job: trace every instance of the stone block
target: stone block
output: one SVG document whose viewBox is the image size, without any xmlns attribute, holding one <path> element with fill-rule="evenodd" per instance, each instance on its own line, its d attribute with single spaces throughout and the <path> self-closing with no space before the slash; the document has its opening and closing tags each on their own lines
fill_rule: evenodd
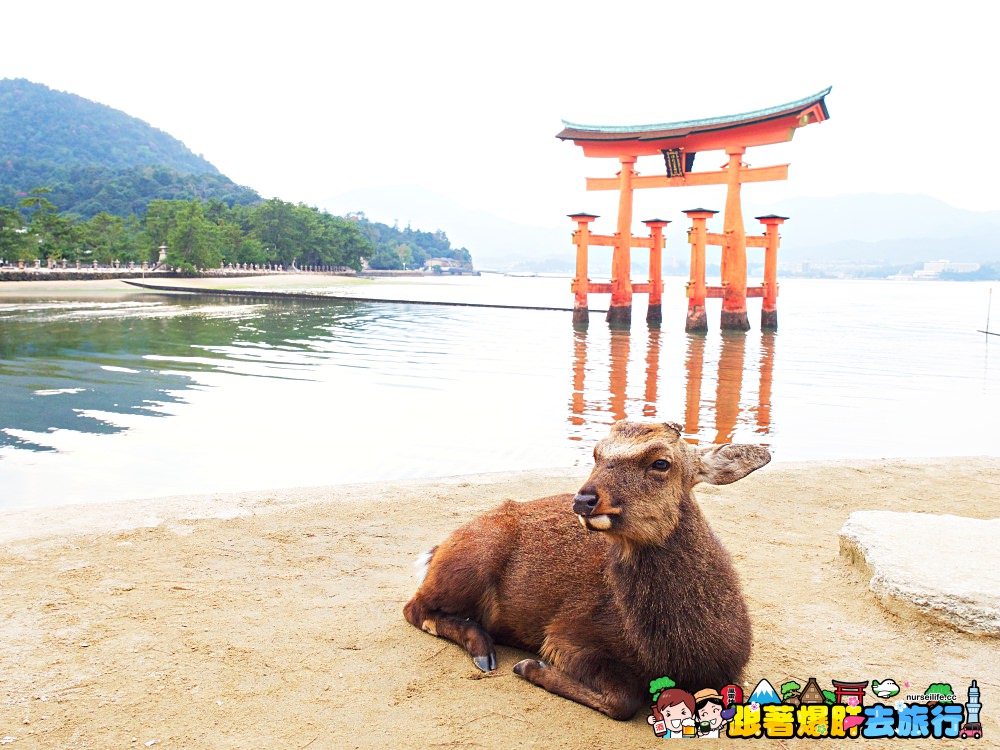
<svg viewBox="0 0 1000 750">
<path fill-rule="evenodd" d="M 839 533 L 841 554 L 870 576 L 869 588 L 886 608 L 901 616 L 920 615 L 940 621 L 967 632 L 1000 636 L 1000 525 L 1000 519 L 986 520 L 950 515 L 877 511 L 858 511 L 851 514 Z"/>
</svg>

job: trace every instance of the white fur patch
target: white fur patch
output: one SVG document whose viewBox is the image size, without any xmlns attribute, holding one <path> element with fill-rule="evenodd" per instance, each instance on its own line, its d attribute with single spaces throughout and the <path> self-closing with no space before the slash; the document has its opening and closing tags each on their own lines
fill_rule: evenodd
<svg viewBox="0 0 1000 750">
<path fill-rule="evenodd" d="M 427 551 L 420 555 L 413 564 L 417 571 L 416 575 L 418 583 L 422 583 L 428 571 L 432 555 L 431 551 Z"/>
<path fill-rule="evenodd" d="M 610 529 L 612 524 L 610 517 L 604 514 L 591 516 L 586 517 L 586 524 L 592 529 L 601 531 Z"/>
</svg>

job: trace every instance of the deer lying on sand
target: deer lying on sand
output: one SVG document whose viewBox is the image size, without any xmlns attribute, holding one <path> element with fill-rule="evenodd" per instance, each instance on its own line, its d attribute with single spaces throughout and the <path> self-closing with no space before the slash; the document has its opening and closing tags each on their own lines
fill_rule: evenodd
<svg viewBox="0 0 1000 750">
<path fill-rule="evenodd" d="M 679 425 L 620 421 L 594 449 L 595 467 L 577 495 L 557 495 L 525 503 L 511 501 L 463 526 L 430 553 L 429 566 L 419 590 L 404 607 L 404 617 L 416 627 L 459 644 L 470 653 L 476 666 L 485 672 L 496 668 L 495 642 L 538 653 L 544 661 L 525 659 L 514 665 L 515 674 L 551 692 L 623 721 L 647 703 L 649 681 L 667 675 L 689 691 L 738 682 L 751 650 L 751 624 L 735 571 L 728 555 L 702 515 L 691 490 L 699 482 L 729 485 L 770 462 L 767 449 L 748 445 L 693 446 L 682 440 Z"/>
</svg>

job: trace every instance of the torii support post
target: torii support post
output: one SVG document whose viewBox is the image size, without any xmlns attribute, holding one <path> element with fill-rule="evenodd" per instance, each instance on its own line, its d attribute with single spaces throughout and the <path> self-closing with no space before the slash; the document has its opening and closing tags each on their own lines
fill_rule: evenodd
<svg viewBox="0 0 1000 750">
<path fill-rule="evenodd" d="M 719 212 L 698 208 L 683 212 L 692 220 L 692 227 L 689 233 L 689 242 L 691 246 L 690 279 L 687 286 L 688 308 L 685 328 L 686 332 L 707 332 L 707 318 L 705 305 L 706 293 L 706 260 L 707 220 Z"/>
<path fill-rule="evenodd" d="M 632 217 L 633 193 L 632 181 L 635 174 L 634 167 L 636 156 L 620 156 L 619 188 L 620 196 L 615 247 L 612 261 L 611 300 L 606 322 L 614 326 L 628 327 L 631 323 L 632 299 L 631 270 L 631 255 L 632 237 L 631 233 Z"/>
<path fill-rule="evenodd" d="M 727 195 L 724 219 L 725 243 L 722 250 L 721 269 L 723 300 L 720 326 L 722 330 L 733 330 L 746 331 L 750 328 L 746 308 L 746 288 L 747 274 L 746 251 L 746 239 L 742 216 L 740 171 L 745 148 L 741 147 L 726 148 L 729 159 L 727 170 Z"/>
<path fill-rule="evenodd" d="M 776 300 L 778 292 L 777 279 L 777 253 L 780 241 L 779 227 L 788 217 L 774 215 L 758 216 L 756 219 L 765 225 L 765 235 L 766 239 L 764 275 L 764 293 L 761 317 L 761 329 L 775 331 L 778 326 L 777 321 Z"/>
<path fill-rule="evenodd" d="M 658 326 L 662 323 L 662 293 L 663 289 L 662 274 L 662 252 L 664 244 L 663 231 L 670 222 L 662 219 L 652 219 L 642 221 L 650 229 L 649 288 L 648 294 L 647 325 Z"/>
<path fill-rule="evenodd" d="M 583 213 L 568 215 L 577 222 L 577 229 L 573 234 L 573 240 L 577 247 L 576 274 L 572 287 L 575 297 L 573 315 L 573 325 L 589 325 L 589 313 L 588 296 L 590 283 L 588 273 L 588 252 L 590 240 L 589 224 L 599 216 Z"/>
</svg>

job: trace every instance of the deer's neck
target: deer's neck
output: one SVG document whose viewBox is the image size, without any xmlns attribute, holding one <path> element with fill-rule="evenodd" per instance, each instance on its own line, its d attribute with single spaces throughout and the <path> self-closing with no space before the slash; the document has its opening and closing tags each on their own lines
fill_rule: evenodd
<svg viewBox="0 0 1000 750">
<path fill-rule="evenodd" d="M 680 519 L 673 532 L 662 545 L 627 547 L 619 542 L 613 546 L 607 573 L 615 606 L 622 621 L 625 640 L 629 643 L 640 662 L 659 663 L 666 655 L 675 655 L 684 648 L 684 641 L 693 623 L 697 621 L 697 612 L 706 606 L 703 590 L 706 575 L 711 575 L 711 571 L 706 569 L 716 558 L 714 551 L 718 543 L 693 499 L 689 496 L 681 504 Z"/>
</svg>

